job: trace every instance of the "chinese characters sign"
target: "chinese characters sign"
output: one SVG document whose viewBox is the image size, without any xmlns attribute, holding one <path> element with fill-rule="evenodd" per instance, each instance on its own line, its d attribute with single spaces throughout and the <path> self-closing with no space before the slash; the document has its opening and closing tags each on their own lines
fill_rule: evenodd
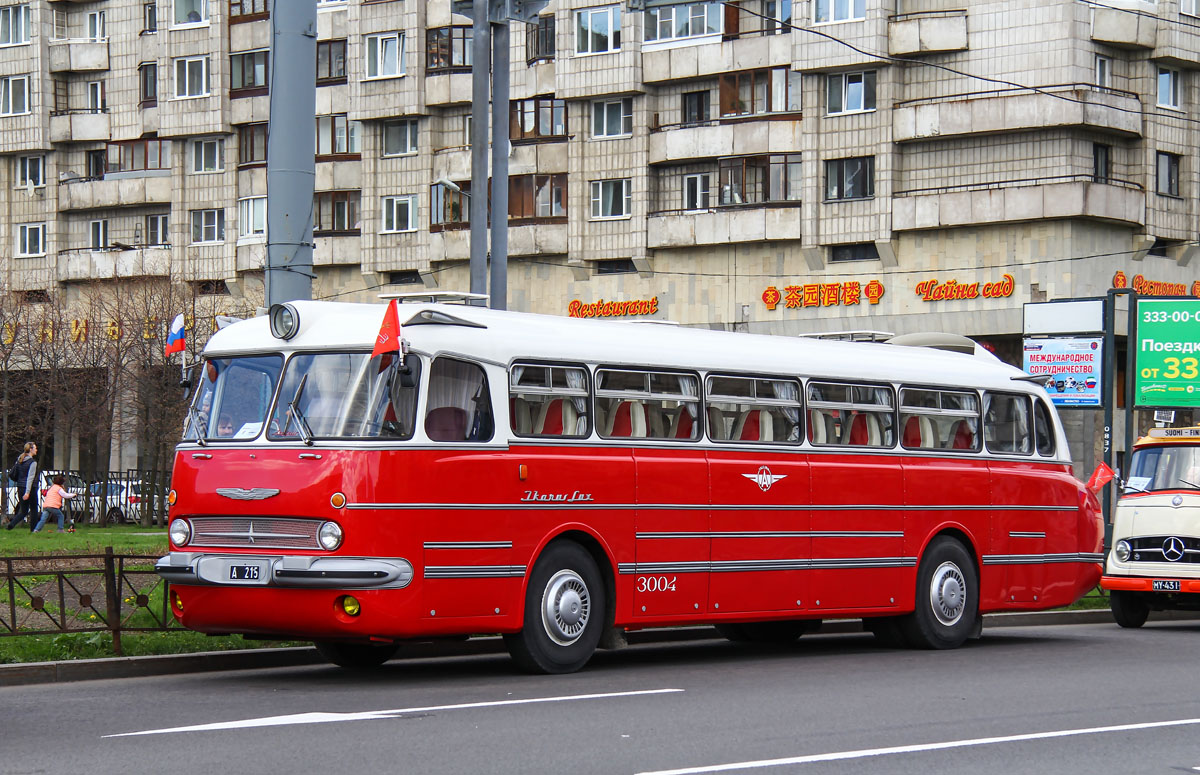
<svg viewBox="0 0 1200 775">
<path fill-rule="evenodd" d="M 871 305 L 878 304 L 885 292 L 884 286 L 876 279 L 864 285 L 858 281 L 850 281 L 838 283 L 818 283 L 785 286 L 781 292 L 776 286 L 769 286 L 763 293 L 761 298 L 768 309 L 773 310 L 781 304 L 786 308 L 845 306 L 859 305 L 864 299 Z"/>
</svg>

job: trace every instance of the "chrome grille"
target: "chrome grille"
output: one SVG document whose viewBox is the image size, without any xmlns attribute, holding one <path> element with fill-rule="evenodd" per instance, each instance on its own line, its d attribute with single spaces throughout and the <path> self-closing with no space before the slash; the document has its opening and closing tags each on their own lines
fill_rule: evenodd
<svg viewBox="0 0 1200 775">
<path fill-rule="evenodd" d="M 1179 559 L 1171 560 L 1164 553 L 1165 544 L 1173 536 L 1153 536 L 1145 537 L 1129 538 L 1132 551 L 1132 560 L 1143 562 L 1175 562 L 1179 564 L 1200 564 L 1200 538 L 1182 536 L 1178 537 L 1183 553 Z"/>
<path fill-rule="evenodd" d="M 190 518 L 193 535 L 189 547 L 231 547 L 321 550 L 317 537 L 321 520 L 269 517 L 231 517 L 202 516 Z"/>
</svg>

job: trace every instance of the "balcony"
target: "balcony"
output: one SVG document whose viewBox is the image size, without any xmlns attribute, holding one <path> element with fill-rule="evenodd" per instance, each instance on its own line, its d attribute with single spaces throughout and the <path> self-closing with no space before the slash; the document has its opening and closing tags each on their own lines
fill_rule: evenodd
<svg viewBox="0 0 1200 775">
<path fill-rule="evenodd" d="M 140 173 L 120 173 L 121 177 L 113 180 L 111 175 L 101 178 L 79 178 L 63 180 L 58 184 L 58 208 L 64 211 L 104 209 L 171 203 L 171 182 L 169 170 L 154 170 Z"/>
<path fill-rule="evenodd" d="M 667 48 L 653 48 L 654 44 L 643 44 L 642 67 L 646 83 L 657 83 L 698 78 L 745 70 L 790 66 L 793 53 L 793 42 L 791 36 L 782 34 L 768 35 L 744 33 L 736 38 L 716 39 L 712 42 L 698 43 Z"/>
<path fill-rule="evenodd" d="M 1040 87 L 1036 90 L 1018 88 L 950 95 L 897 103 L 893 112 L 893 140 L 898 143 L 975 134 L 985 134 L 1064 126 L 1084 126 L 1129 137 L 1141 137 L 1141 104 L 1135 93 L 1085 84 L 1064 84 Z"/>
<path fill-rule="evenodd" d="M 701 211 L 668 210 L 649 213 L 647 221 L 647 247 L 652 249 L 683 248 L 699 245 L 708 245 L 785 240 L 799 240 L 801 236 L 801 215 L 800 202 L 774 202 L 720 207 Z"/>
<path fill-rule="evenodd" d="M 170 245 L 138 245 L 125 248 L 114 248 L 98 250 L 87 248 L 76 248 L 60 251 L 57 255 L 58 282 L 87 281 L 106 278 L 169 277 L 172 250 Z"/>
<path fill-rule="evenodd" d="M 1124 48 L 1132 48 L 1153 49 L 1157 44 L 1159 27 L 1155 3 L 1150 1 L 1130 0 L 1114 0 L 1103 5 L 1091 5 L 1092 21 L 1091 39 L 1097 42 Z"/>
<path fill-rule="evenodd" d="M 567 233 L 568 229 L 566 216 L 554 218 L 520 220 L 510 220 L 508 232 L 508 255 L 567 255 Z"/>
<path fill-rule="evenodd" d="M 1081 218 L 1132 225 L 1145 224 L 1146 210 L 1145 193 L 1138 184 L 1114 179 L 1098 181 L 1089 175 L 1075 175 L 897 191 L 893 199 L 892 225 L 895 232 L 993 223 Z"/>
<path fill-rule="evenodd" d="M 50 117 L 50 139 L 51 143 L 108 141 L 111 137 L 110 118 L 105 110 L 80 109 L 53 112 Z"/>
<path fill-rule="evenodd" d="M 107 38 L 99 39 L 84 39 L 53 40 L 49 44 L 49 68 L 51 73 L 90 72 L 104 71 L 109 69 L 109 54 Z"/>
<path fill-rule="evenodd" d="M 893 56 L 908 56 L 963 51 L 968 49 L 967 32 L 967 12 L 964 8 L 955 10 L 924 12 L 896 15 L 889 20 L 888 31 L 889 54 Z"/>
<path fill-rule="evenodd" d="M 651 165 L 684 160 L 772 153 L 799 152 L 802 147 L 802 127 L 799 113 L 784 114 L 765 114 L 748 118 L 726 119 L 695 123 L 663 125 L 653 129 L 649 135 L 648 160 Z"/>
<path fill-rule="evenodd" d="M 445 71 L 428 73 L 423 83 L 426 105 L 433 106 L 443 106 L 470 103 L 472 96 L 471 72 L 453 72 Z"/>
</svg>

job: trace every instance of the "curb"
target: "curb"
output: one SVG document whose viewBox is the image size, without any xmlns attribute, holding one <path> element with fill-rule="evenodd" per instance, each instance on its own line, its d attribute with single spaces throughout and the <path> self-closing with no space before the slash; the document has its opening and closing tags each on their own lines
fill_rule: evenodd
<svg viewBox="0 0 1200 775">
<path fill-rule="evenodd" d="M 124 657 L 0 665 L 0 687 L 204 672 L 302 666 L 325 663 L 323 659 L 312 647 L 288 647 L 193 653 L 189 654 Z M 988 614 L 984 616 L 984 628 L 1114 623 L 1109 609 L 1094 610 Z M 412 659 L 504 653 L 503 639 L 495 635 L 465 640 L 427 641 L 406 644 L 398 659 Z M 715 639 L 719 637 L 709 625 L 636 631 L 625 635 L 629 645 L 637 645 Z M 827 621 L 820 630 L 820 634 L 841 634 L 862 632 L 861 619 Z M 1153 612 L 1151 621 L 1197 620 L 1200 615 L 1193 612 Z"/>
</svg>

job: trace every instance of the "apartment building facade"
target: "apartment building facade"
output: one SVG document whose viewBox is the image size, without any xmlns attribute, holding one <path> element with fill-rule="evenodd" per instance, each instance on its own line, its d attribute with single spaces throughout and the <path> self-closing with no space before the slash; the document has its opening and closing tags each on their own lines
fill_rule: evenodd
<svg viewBox="0 0 1200 775">
<path fill-rule="evenodd" d="M 1007 358 L 1017 358 L 1024 302 L 1102 295 L 1111 285 L 1136 278 L 1197 296 L 1197 128 L 1200 117 L 1200 11 L 1195 0 L 739 0 L 727 2 L 552 0 L 534 25 L 513 24 L 509 230 L 509 308 L 555 314 L 644 315 L 695 325 L 782 334 L 839 330 L 952 331 L 983 338 Z M 270 80 L 293 75 L 271 59 L 267 0 L 30 0 L 0 7 L 0 187 L 3 281 L 10 290 L 32 294 L 100 278 L 157 277 L 191 285 L 197 294 L 261 299 L 266 235 L 266 145 Z M 318 4 L 314 297 L 373 300 L 380 291 L 467 288 L 471 29 L 446 0 L 321 0 Z"/>
</svg>

